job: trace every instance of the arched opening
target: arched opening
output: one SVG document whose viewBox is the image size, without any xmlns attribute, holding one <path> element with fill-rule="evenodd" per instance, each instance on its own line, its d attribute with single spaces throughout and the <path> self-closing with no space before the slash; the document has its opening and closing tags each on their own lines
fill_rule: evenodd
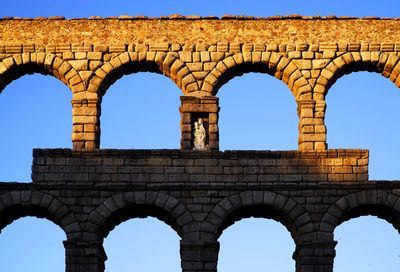
<svg viewBox="0 0 400 272">
<path fill-rule="evenodd" d="M 286 85 L 281 81 L 264 74 L 252 73 L 248 73 L 241 77 L 235 77 L 220 88 L 218 95 L 220 97 L 219 104 L 221 109 L 219 117 L 220 150 L 242 149 L 259 150 L 297 150 L 298 132 L 298 127 L 297 104 L 293 95 Z"/>
<path fill-rule="evenodd" d="M 149 218 L 131 219 L 117 226 L 108 236 L 104 241 L 104 246 L 108 259 L 105 264 L 105 272 L 136 271 L 160 271 L 173 272 L 180 271 L 180 258 L 179 249 L 180 237 L 173 229 L 163 222 L 152 217 Z"/>
<path fill-rule="evenodd" d="M 293 239 L 285 238 L 283 240 L 291 242 L 282 242 L 284 251 L 288 250 L 290 255 L 281 255 L 280 259 L 285 258 L 281 256 L 290 256 L 289 258 L 291 261 L 295 248 L 294 244 L 300 241 L 306 241 L 309 234 L 315 231 L 313 222 L 308 213 L 299 205 L 293 200 L 282 195 L 269 192 L 252 192 L 248 191 L 237 195 L 233 195 L 228 198 L 223 200 L 216 206 L 211 215 L 206 221 L 209 222 L 215 222 L 216 226 L 215 231 L 216 238 L 221 237 L 228 227 L 236 225 L 238 221 L 242 222 L 243 219 L 253 217 L 258 219 L 249 220 L 251 228 L 260 226 L 262 233 L 269 233 L 268 230 L 276 229 L 276 226 L 279 225 L 282 233 L 282 227 L 286 228 L 286 237 L 290 237 Z M 272 227 L 260 224 L 261 221 L 271 221 L 266 219 L 271 219 L 279 223 Z M 249 235 L 254 232 L 261 235 L 259 231 L 250 228 L 242 234 L 234 234 L 237 236 L 243 235 L 244 236 Z M 275 265 L 284 271 L 288 271 L 286 266 L 277 265 Z M 294 262 L 291 264 L 289 260 L 285 260 L 286 264 L 290 263 L 290 267 L 294 268 Z M 254 271 L 262 271 L 259 267 Z M 256 262 L 261 265 L 260 260 Z M 292 246 L 287 247 L 288 243 Z M 268 239 L 274 240 L 274 237 Z M 221 247 L 222 249 L 222 242 L 220 242 Z"/>
<path fill-rule="evenodd" d="M 168 225 L 179 234 L 182 235 L 182 227 L 176 222 L 177 218 L 173 218 L 175 214 L 173 214 L 153 205 L 136 205 L 132 204 L 134 205 L 129 205 L 114 212 L 109 217 L 105 218 L 103 223 L 97 231 L 100 232 L 102 237 L 107 237 L 112 230 L 121 223 L 126 221 L 132 218 L 145 218 L 149 216 L 152 216 L 162 221 Z"/>
<path fill-rule="evenodd" d="M 101 131 L 101 148 L 155 149 L 160 148 L 179 148 L 180 136 L 180 115 L 179 111 L 181 90 L 167 77 L 158 74 L 146 72 L 123 77 L 108 89 L 102 100 Z"/>
<path fill-rule="evenodd" d="M 400 237 L 398 231 L 389 223 L 374 216 L 362 216 L 343 223 L 335 229 L 334 236 L 338 243 L 336 247 L 336 256 L 334 262 L 334 272 L 364 271 L 368 272 L 377 271 L 385 271 L 390 272 L 399 271 L 400 267 Z"/>
<path fill-rule="evenodd" d="M 72 107 L 70 102 L 72 98 L 72 94 L 68 87 L 59 80 L 52 77 L 47 77 L 40 74 L 36 74 L 23 77 L 12 82 L 5 89 L 0 96 L 0 123 L 2 127 L 0 141 L 0 181 L 10 181 L 31 182 L 32 148 L 71 148 L 72 119 L 71 115 Z"/>
<path fill-rule="evenodd" d="M 326 98 L 327 109 L 326 112 L 327 140 L 329 148 L 348 148 L 352 149 L 359 148 L 370 150 L 369 165 L 369 179 L 399 179 L 397 157 L 400 146 L 397 135 L 398 136 L 400 132 L 400 125 L 395 121 L 397 116 L 400 116 L 400 90 L 389 80 L 376 73 L 361 72 L 357 72 L 339 79 L 331 88 Z"/>
<path fill-rule="evenodd" d="M 295 247 L 294 242 L 286 228 L 281 224 L 273 220 L 269 220 L 258 218 L 249 218 L 237 222 L 225 230 L 219 238 L 220 246 L 220 250 L 218 264 L 218 271 L 222 272 L 231 271 L 286 271 L 295 271 L 295 263 L 292 257 Z"/>
<path fill-rule="evenodd" d="M 2 230 L 0 236 L 0 245 L 1 267 L 2 271 L 12 272 L 29 271 L 40 271 L 44 272 L 65 271 L 65 250 L 62 242 L 66 239 L 65 233 L 56 225 L 50 221 L 44 219 L 40 219 L 32 217 L 25 217 L 15 221 Z"/>
</svg>

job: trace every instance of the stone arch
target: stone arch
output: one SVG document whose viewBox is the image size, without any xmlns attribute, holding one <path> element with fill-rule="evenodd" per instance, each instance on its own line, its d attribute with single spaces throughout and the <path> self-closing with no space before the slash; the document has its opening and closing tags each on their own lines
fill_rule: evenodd
<svg viewBox="0 0 400 272">
<path fill-rule="evenodd" d="M 217 240 L 224 230 L 235 222 L 244 218 L 252 217 L 258 217 L 272 219 L 276 220 L 284 225 L 290 233 L 296 244 L 310 240 L 307 236 L 315 233 L 315 229 L 314 224 L 309 214 L 302 206 L 292 199 L 277 193 L 266 191 L 246 191 L 233 195 L 222 200 L 217 204 L 202 225 L 203 232 L 208 234 L 210 240 Z"/>
<path fill-rule="evenodd" d="M 351 72 L 365 71 L 381 73 L 385 77 L 389 78 L 396 86 L 400 88 L 400 76 L 399 78 L 400 70 L 400 57 L 394 54 L 390 54 L 381 52 L 348 52 L 339 56 L 327 63 L 325 67 L 321 71 L 321 73 L 317 80 L 317 83 L 314 88 L 314 93 L 313 97 L 315 101 L 320 101 L 324 100 L 331 86 L 341 77 L 346 74 L 353 73 Z"/>
<path fill-rule="evenodd" d="M 68 240 L 79 240 L 81 235 L 81 228 L 78 220 L 76 217 L 66 205 L 53 196 L 39 191 L 11 191 L 0 195 L 0 231 L 9 224 L 18 219 L 27 216 L 35 216 L 35 217 L 48 219 L 64 230 Z"/>
<path fill-rule="evenodd" d="M 39 73 L 45 75 L 51 75 L 60 80 L 70 88 L 74 94 L 85 90 L 84 83 L 78 72 L 66 61 L 51 53 L 24 53 L 18 54 L 10 55 L 0 61 L 0 92 L 10 83 L 22 76 L 28 74 Z"/>
<path fill-rule="evenodd" d="M 97 69 L 89 82 L 88 90 L 98 94 L 98 97 L 102 97 L 108 88 L 120 78 L 125 75 L 137 72 L 152 72 L 162 74 L 168 77 L 175 82 L 185 95 L 199 89 L 195 78 L 184 62 L 178 59 L 178 54 L 173 52 L 167 52 L 158 51 L 156 52 L 125 52 L 117 55 Z"/>
<path fill-rule="evenodd" d="M 400 232 L 400 203 L 399 196 L 379 190 L 368 190 L 349 194 L 341 198 L 331 205 L 322 217 L 319 229 L 319 231 L 333 236 L 334 229 L 345 221 L 364 215 L 373 215 L 385 220 L 393 225 L 396 230 Z"/>
<path fill-rule="evenodd" d="M 186 206 L 173 197 L 163 193 L 148 191 L 137 191 L 135 192 L 126 192 L 116 194 L 102 202 L 99 206 L 90 213 L 86 227 L 87 231 L 95 234 L 101 240 L 108 236 L 109 232 L 121 223 L 129 219 L 136 218 L 144 218 L 149 216 L 153 216 L 169 225 L 177 232 L 179 236 L 183 238 L 184 234 L 188 232 L 187 228 L 193 220 L 192 216 Z"/>
<path fill-rule="evenodd" d="M 301 99 L 311 98 L 311 88 L 308 82 L 298 68 L 292 61 L 292 60 L 276 52 L 244 52 L 232 55 L 218 62 L 211 72 L 205 77 L 202 87 L 202 91 L 210 93 L 212 95 L 216 95 L 221 86 L 233 78 L 249 72 L 267 73 L 283 81 L 288 87 L 296 98 L 296 100 Z"/>
</svg>

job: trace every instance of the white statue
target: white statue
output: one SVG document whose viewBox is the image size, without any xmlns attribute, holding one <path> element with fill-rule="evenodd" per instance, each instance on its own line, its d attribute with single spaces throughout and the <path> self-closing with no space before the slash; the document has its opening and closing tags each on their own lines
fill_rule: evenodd
<svg viewBox="0 0 400 272">
<path fill-rule="evenodd" d="M 206 142 L 205 144 L 206 138 L 206 133 L 205 129 L 203 125 L 203 121 L 200 117 L 194 124 L 194 150 L 205 150 L 206 148 Z"/>
</svg>

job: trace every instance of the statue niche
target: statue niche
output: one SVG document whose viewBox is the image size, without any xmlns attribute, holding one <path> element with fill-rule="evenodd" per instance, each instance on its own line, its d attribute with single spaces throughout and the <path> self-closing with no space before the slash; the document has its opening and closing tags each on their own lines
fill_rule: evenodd
<svg viewBox="0 0 400 272">
<path fill-rule="evenodd" d="M 208 118 L 205 116 L 201 114 L 195 114 L 195 116 L 193 116 L 192 123 L 192 149 L 195 150 L 207 150 L 209 149 L 208 138 Z"/>
<path fill-rule="evenodd" d="M 193 149 L 196 150 L 206 150 L 206 132 L 203 124 L 203 120 L 200 118 L 198 118 L 198 120 L 194 122 L 194 145 Z"/>
</svg>

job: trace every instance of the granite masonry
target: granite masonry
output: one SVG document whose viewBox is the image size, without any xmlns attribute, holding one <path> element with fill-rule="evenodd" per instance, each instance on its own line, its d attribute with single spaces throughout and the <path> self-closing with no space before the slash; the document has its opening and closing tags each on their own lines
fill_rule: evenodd
<svg viewBox="0 0 400 272">
<path fill-rule="evenodd" d="M 218 238 L 227 227 L 244 218 L 259 217 L 277 220 L 287 228 L 297 246 L 292 258 L 296 261 L 296 272 L 332 272 L 335 254 L 334 229 L 344 221 L 363 215 L 374 215 L 389 221 L 395 229 L 400 230 L 400 181 L 372 181 L 368 179 L 369 150 L 351 149 L 328 149 L 326 142 L 325 97 L 330 87 L 342 75 L 357 71 L 379 72 L 400 87 L 400 19 L 369 17 L 361 18 L 326 16 L 309 17 L 296 15 L 264 17 L 238 16 L 208 17 L 172 15 L 155 18 L 143 16 L 97 17 L 67 20 L 63 17 L 37 18 L 0 18 L 0 91 L 11 82 L 26 74 L 40 73 L 56 77 L 68 86 L 72 93 L 73 149 L 37 149 L 33 150 L 32 183 L 0 183 L 0 230 L 15 220 L 25 216 L 36 216 L 50 220 L 65 231 L 66 272 L 104 272 L 107 256 L 102 245 L 104 239 L 115 226 L 131 218 L 153 216 L 171 226 L 181 238 L 180 247 L 182 272 L 216 272 L 219 246 Z M 170 78 L 182 90 L 181 105 L 181 150 L 132 150 L 100 149 L 100 121 L 102 97 L 110 86 L 122 76 L 140 71 L 160 73 Z M 298 105 L 299 129 L 298 151 L 219 151 L 218 112 L 218 89 L 230 79 L 248 72 L 266 73 L 284 82 L 295 98 Z M 204 150 L 194 150 L 194 122 L 201 119 L 206 132 Z"/>
</svg>

